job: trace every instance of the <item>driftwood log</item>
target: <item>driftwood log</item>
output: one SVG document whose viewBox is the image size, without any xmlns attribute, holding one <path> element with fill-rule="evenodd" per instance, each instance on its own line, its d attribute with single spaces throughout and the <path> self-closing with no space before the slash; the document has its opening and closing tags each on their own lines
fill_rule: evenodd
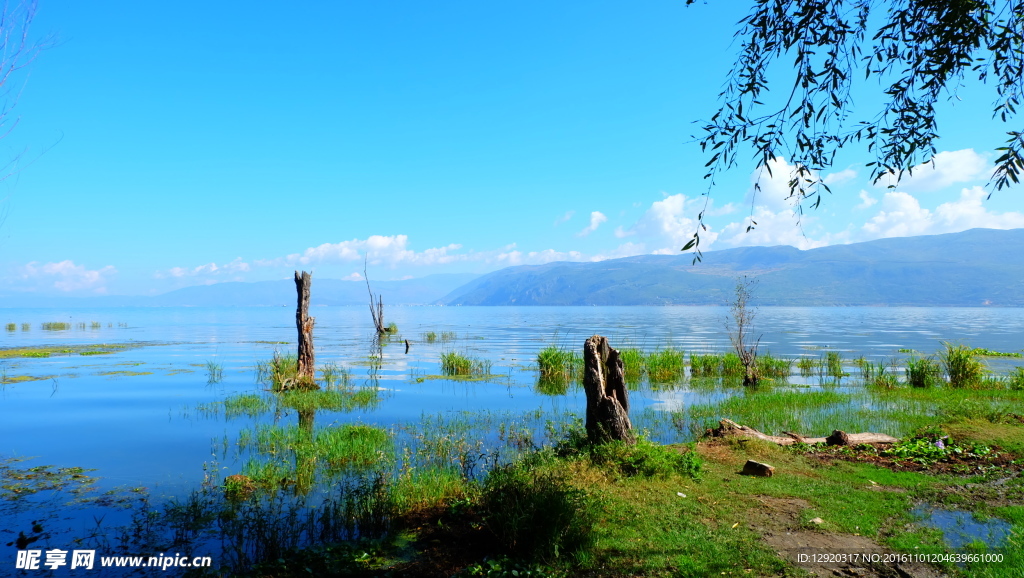
<svg viewBox="0 0 1024 578">
<path fill-rule="evenodd" d="M 636 442 L 628 414 L 629 406 L 627 391 L 625 385 L 623 364 L 618 351 L 610 347 L 606 338 L 595 334 L 584 343 L 584 375 L 583 384 L 587 400 L 586 411 L 586 431 L 591 442 L 596 444 L 615 439 L 632 445 Z"/>
<path fill-rule="evenodd" d="M 832 434 L 827 437 L 807 437 L 791 432 L 783 432 L 785 436 L 774 436 L 765 434 L 747 426 L 738 424 L 728 419 L 722 419 L 717 429 L 709 430 L 712 437 L 734 437 L 758 439 L 786 446 L 796 443 L 805 443 L 809 444 L 822 443 L 829 445 L 853 445 L 869 443 L 892 444 L 898 442 L 898 438 L 878 433 L 848 433 L 835 429 Z"/>
<path fill-rule="evenodd" d="M 298 296 L 297 300 L 296 323 L 298 333 L 297 372 L 295 380 L 291 387 L 310 388 L 317 388 L 315 381 L 315 359 L 313 337 L 313 330 L 315 318 L 309 316 L 308 312 L 310 297 L 311 274 L 303 271 L 300 276 L 300 271 L 295 271 L 294 279 Z"/>
</svg>

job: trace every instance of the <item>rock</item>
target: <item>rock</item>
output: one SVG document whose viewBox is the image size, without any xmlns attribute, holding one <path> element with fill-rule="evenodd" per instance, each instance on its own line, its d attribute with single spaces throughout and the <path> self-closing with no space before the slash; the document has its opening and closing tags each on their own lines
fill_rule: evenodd
<svg viewBox="0 0 1024 578">
<path fill-rule="evenodd" d="M 744 466 L 741 475 L 749 475 L 767 477 L 773 476 L 775 468 L 773 466 L 751 460 L 748 460 Z"/>
<path fill-rule="evenodd" d="M 810 520 L 808 521 L 810 522 L 819 525 L 824 523 L 824 520 L 819 517 L 817 517 Z"/>
</svg>

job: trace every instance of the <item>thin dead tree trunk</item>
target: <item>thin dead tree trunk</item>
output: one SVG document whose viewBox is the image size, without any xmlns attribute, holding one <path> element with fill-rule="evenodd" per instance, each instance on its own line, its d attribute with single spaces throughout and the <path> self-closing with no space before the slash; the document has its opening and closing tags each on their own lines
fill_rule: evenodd
<svg viewBox="0 0 1024 578">
<path fill-rule="evenodd" d="M 616 440 L 631 444 L 636 442 L 628 415 L 629 405 L 627 392 L 625 384 L 623 364 L 618 351 L 610 347 L 606 338 L 595 334 L 584 343 L 584 359 L 585 371 L 583 383 L 587 399 L 586 414 L 586 428 L 590 442 L 595 443 Z"/>
<path fill-rule="evenodd" d="M 378 335 L 386 334 L 387 330 L 384 324 L 384 313 L 382 299 L 378 294 L 375 301 L 375 297 L 370 287 L 366 267 L 366 262 L 364 258 L 364 278 L 367 285 L 370 301 L 370 309 L 372 318 Z"/>
<path fill-rule="evenodd" d="M 313 330 L 315 318 L 309 316 L 308 312 L 310 297 L 311 274 L 304 271 L 301 273 L 296 270 L 294 278 L 297 292 L 297 300 L 296 323 L 298 334 L 298 348 L 297 371 L 294 387 L 309 388 L 318 388 L 315 382 L 315 361 L 313 337 Z"/>
</svg>

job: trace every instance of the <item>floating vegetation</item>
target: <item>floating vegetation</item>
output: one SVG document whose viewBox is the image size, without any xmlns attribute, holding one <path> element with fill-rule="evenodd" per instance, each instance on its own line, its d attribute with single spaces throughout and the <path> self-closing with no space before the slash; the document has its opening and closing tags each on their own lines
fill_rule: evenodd
<svg viewBox="0 0 1024 578">
<path fill-rule="evenodd" d="M 453 341 L 457 338 L 456 331 L 442 331 L 440 334 L 440 339 L 442 343 Z"/>
<path fill-rule="evenodd" d="M 422 334 L 423 340 L 428 343 L 435 343 L 438 337 L 436 332 L 432 331 L 429 331 Z"/>
<path fill-rule="evenodd" d="M 0 349 L 0 359 L 43 357 L 54 355 L 69 355 L 73 354 L 88 355 L 94 355 L 114 353 L 148 345 L 147 343 L 134 342 L 129 344 L 98 344 L 58 346 L 25 347 Z"/>
<path fill-rule="evenodd" d="M 44 465 L 21 469 L 14 465 L 29 458 L 9 458 L 0 460 L 0 498 L 7 500 L 19 500 L 42 491 L 69 490 L 74 495 L 90 491 L 97 478 L 86 474 L 96 470 L 77 467 L 58 468 L 51 465 Z"/>
<path fill-rule="evenodd" d="M 1019 358 L 1024 357 L 1024 353 L 1020 352 L 1000 352 L 982 348 L 971 348 L 970 350 L 973 355 L 984 357 L 1010 357 Z"/>
<path fill-rule="evenodd" d="M 343 391 L 334 389 L 304 390 L 290 390 L 277 395 L 277 401 L 281 407 L 293 409 L 301 412 L 317 410 L 348 411 L 375 407 L 380 401 L 379 389 L 374 388 L 363 388 L 353 391 Z"/>
<path fill-rule="evenodd" d="M 116 377 L 123 376 L 140 376 L 153 375 L 153 372 L 147 371 L 137 371 L 120 370 L 116 371 L 109 371 L 99 372 L 95 375 L 102 376 Z"/>
<path fill-rule="evenodd" d="M 102 328 L 102 324 L 99 322 L 94 321 L 90 323 L 90 328 L 94 330 Z"/>
<path fill-rule="evenodd" d="M 31 327 L 31 324 L 27 323 L 22 323 L 21 326 L 21 330 L 24 331 L 30 331 Z"/>
<path fill-rule="evenodd" d="M 4 372 L 0 377 L 0 383 L 5 384 L 11 384 L 54 379 L 58 376 L 52 375 L 44 375 L 40 376 L 28 375 L 9 375 Z"/>
<path fill-rule="evenodd" d="M 281 355 L 275 351 L 273 358 L 267 361 L 258 361 L 256 364 L 256 381 L 270 387 L 275 391 L 280 391 L 286 387 L 286 385 L 294 381 L 297 375 L 298 367 L 298 359 L 296 354 L 291 354 Z"/>
<path fill-rule="evenodd" d="M 457 352 L 452 351 L 442 353 L 440 359 L 442 373 L 446 376 L 489 376 L 492 363 L 490 360 L 466 356 Z"/>
<path fill-rule="evenodd" d="M 7 323 L 6 326 L 6 330 L 9 331 L 16 331 L 17 327 L 18 326 L 14 323 Z"/>
</svg>

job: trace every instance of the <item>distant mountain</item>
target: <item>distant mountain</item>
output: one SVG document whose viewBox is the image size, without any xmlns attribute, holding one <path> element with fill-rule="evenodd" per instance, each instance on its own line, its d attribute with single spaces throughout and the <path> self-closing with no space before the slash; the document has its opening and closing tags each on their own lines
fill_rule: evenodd
<svg viewBox="0 0 1024 578">
<path fill-rule="evenodd" d="M 646 255 L 591 263 L 563 262 L 506 268 L 480 277 L 451 292 L 440 301 L 447 305 L 724 305 L 733 297 L 737 277 L 747 275 L 757 279 L 756 302 L 762 305 L 810 306 L 1024 306 L 1024 229 L 1006 230 L 975 229 L 954 234 L 885 239 L 802 251 L 789 246 L 740 248 L 705 252 L 703 262 L 693 265 L 691 255 Z"/>
<path fill-rule="evenodd" d="M 78 298 L 37 296 L 29 294 L 8 295 L 0 299 L 1 307 L 96 307 L 145 306 L 164 307 L 182 306 L 201 307 L 247 306 L 296 306 L 296 292 L 293 279 L 253 282 L 229 282 L 189 287 L 154 296 L 111 296 Z M 437 274 L 415 279 L 399 281 L 371 281 L 372 289 L 383 297 L 385 305 L 404 305 L 433 304 L 446 294 L 477 276 L 472 274 Z M 334 279 L 318 279 L 314 275 L 311 294 L 311 305 L 367 305 L 369 298 L 365 281 L 346 281 Z"/>
</svg>

